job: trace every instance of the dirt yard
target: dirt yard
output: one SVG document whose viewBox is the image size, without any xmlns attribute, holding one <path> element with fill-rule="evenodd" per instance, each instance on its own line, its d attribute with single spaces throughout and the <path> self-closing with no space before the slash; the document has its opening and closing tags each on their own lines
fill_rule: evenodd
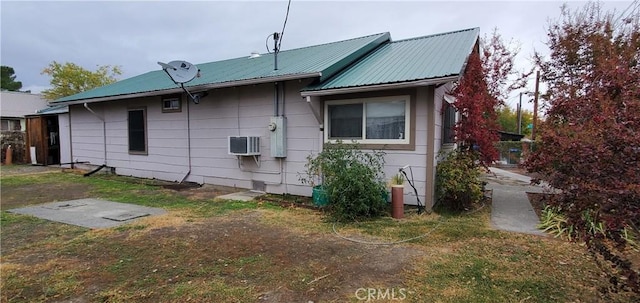
<svg viewBox="0 0 640 303">
<path fill-rule="evenodd" d="M 31 224 L 3 224 L 1 252 L 3 267 L 12 271 L 3 283 L 2 301 L 45 301 L 61 299 L 77 302 L 102 301 L 170 302 L 175 300 L 213 302 L 235 298 L 231 301 L 248 302 L 342 302 L 343 298 L 353 296 L 356 290 L 363 287 L 403 287 L 402 273 L 421 252 L 407 245 L 387 247 L 367 246 L 342 240 L 322 231 L 314 232 L 308 228 L 296 229 L 284 222 L 275 222 L 271 210 L 257 209 L 235 211 L 226 215 L 207 218 L 192 218 L 187 214 L 177 211 L 163 216 L 139 220 L 126 226 L 108 230 L 92 230 L 30 218 Z M 92 184 L 59 182 L 53 181 L 25 186 L 3 186 L 1 205 L 3 210 L 31 204 L 89 197 L 92 193 Z M 234 189 L 205 186 L 171 193 L 194 200 L 209 199 Z M 300 210 L 308 218 L 322 224 L 320 214 L 316 211 Z M 34 169 L 21 169 L 8 174 L 40 174 Z M 218 286 L 220 293 L 200 293 L 200 289 L 210 289 L 212 283 Z M 54 281 L 64 276 L 74 282 Z M 60 291 L 67 295 L 56 298 L 55 293 Z"/>
<path fill-rule="evenodd" d="M 100 175 L 84 178 L 77 172 L 57 169 L 42 171 L 29 167 L 3 167 L 0 206 L 2 210 L 0 237 L 1 285 L 0 302 L 356 302 L 592 302 L 628 302 L 628 297 L 602 297 L 597 290 L 603 285 L 590 258 L 579 245 L 554 239 L 496 231 L 489 226 L 489 206 L 469 216 L 409 215 L 403 221 L 387 218 L 336 227 L 340 234 L 351 238 L 377 242 L 395 241 L 426 235 L 414 241 L 393 245 L 370 245 L 343 240 L 333 233 L 333 226 L 320 211 L 297 206 L 301 198 L 283 197 L 283 203 L 273 203 L 277 196 L 250 202 L 215 200 L 215 197 L 239 189 L 211 186 L 183 187 L 152 180 Z M 33 204 L 87 197 L 165 208 L 168 214 L 145 218 L 114 228 L 94 230 L 8 213 L 7 209 Z"/>
</svg>

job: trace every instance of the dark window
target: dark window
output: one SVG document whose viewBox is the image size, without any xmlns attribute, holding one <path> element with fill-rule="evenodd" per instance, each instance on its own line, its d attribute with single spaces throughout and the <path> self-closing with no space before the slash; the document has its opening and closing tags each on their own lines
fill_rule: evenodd
<svg viewBox="0 0 640 303">
<path fill-rule="evenodd" d="M 455 107 L 448 102 L 444 101 L 443 122 L 443 143 L 455 143 L 455 136 L 454 129 L 456 122 L 456 112 Z"/>
<path fill-rule="evenodd" d="M 143 107 L 143 109 L 130 109 L 128 112 L 128 122 L 129 152 L 134 153 L 140 153 L 147 154 L 146 133 L 146 111 Z"/>
<path fill-rule="evenodd" d="M 329 139 L 362 139 L 363 115 L 363 103 L 357 104 L 328 105 L 328 111 L 330 127 Z"/>
</svg>

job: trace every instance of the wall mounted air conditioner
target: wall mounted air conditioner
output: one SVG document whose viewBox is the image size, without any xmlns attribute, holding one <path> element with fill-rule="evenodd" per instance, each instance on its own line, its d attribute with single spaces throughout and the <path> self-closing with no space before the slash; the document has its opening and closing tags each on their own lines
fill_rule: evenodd
<svg viewBox="0 0 640 303">
<path fill-rule="evenodd" d="M 243 156 L 251 156 L 260 155 L 260 137 L 250 136 L 228 136 L 228 152 L 230 155 Z"/>
</svg>

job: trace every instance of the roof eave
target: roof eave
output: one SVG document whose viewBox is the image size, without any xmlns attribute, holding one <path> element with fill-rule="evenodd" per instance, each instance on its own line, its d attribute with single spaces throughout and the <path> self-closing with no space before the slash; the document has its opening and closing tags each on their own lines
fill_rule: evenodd
<svg viewBox="0 0 640 303">
<path fill-rule="evenodd" d="M 394 89 L 398 89 L 414 87 L 435 85 L 457 80 L 459 75 L 450 76 L 404 82 L 396 83 L 390 83 L 371 85 L 339 88 L 308 91 L 301 91 L 302 97 L 313 96 L 323 96 L 330 95 L 354 93 L 383 90 Z"/>
<path fill-rule="evenodd" d="M 196 92 L 219 88 L 231 87 L 260 84 L 274 82 L 320 77 L 322 76 L 322 72 L 311 72 L 313 73 L 296 74 L 292 74 L 272 77 L 258 78 L 227 82 L 213 83 L 186 87 L 191 91 Z M 179 86 L 175 88 L 143 92 L 94 98 L 63 101 L 55 101 L 51 104 L 68 105 L 102 102 L 108 101 L 146 97 L 172 94 L 179 93 L 183 91 Z"/>
</svg>

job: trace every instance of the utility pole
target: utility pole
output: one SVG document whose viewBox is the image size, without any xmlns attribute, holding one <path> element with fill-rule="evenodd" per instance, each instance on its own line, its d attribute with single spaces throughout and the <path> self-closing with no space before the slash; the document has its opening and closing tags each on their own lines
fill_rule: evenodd
<svg viewBox="0 0 640 303">
<path fill-rule="evenodd" d="M 534 102 L 533 116 L 532 133 L 532 139 L 534 142 L 536 137 L 537 123 L 538 105 L 539 87 L 539 83 L 540 73 L 539 69 L 536 73 L 535 89 Z"/>
<path fill-rule="evenodd" d="M 522 116 L 521 112 L 522 94 L 524 93 L 520 92 L 519 98 L 519 102 L 517 108 L 517 118 L 518 124 L 517 128 L 518 134 L 521 134 L 521 127 L 522 123 L 521 121 Z"/>
</svg>

